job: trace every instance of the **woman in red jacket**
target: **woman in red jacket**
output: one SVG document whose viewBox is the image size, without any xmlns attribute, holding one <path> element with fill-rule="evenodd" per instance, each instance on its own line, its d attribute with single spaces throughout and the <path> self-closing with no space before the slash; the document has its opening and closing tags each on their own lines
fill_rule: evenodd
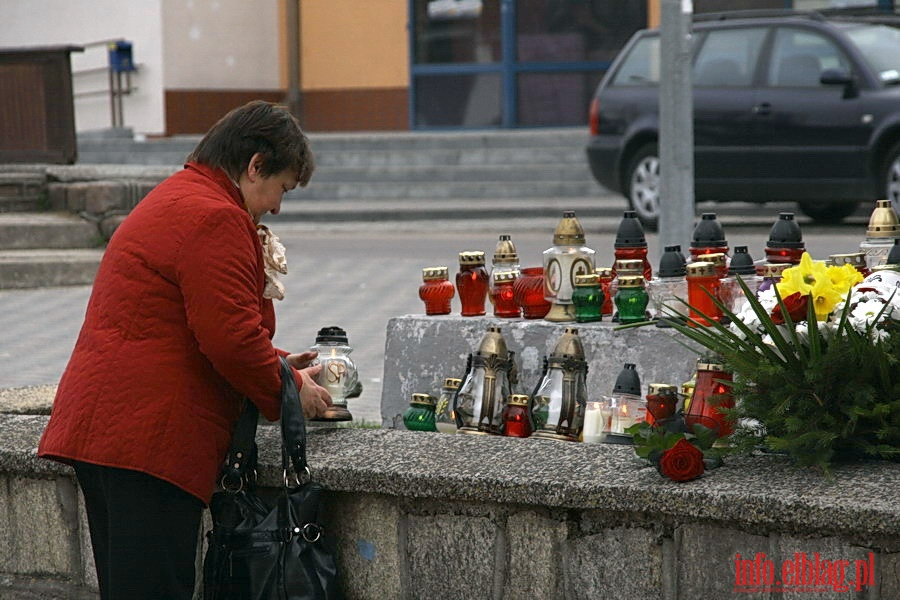
<svg viewBox="0 0 900 600">
<path fill-rule="evenodd" d="M 94 283 L 82 330 L 58 388 L 50 420 L 39 447 L 40 456 L 72 464 L 84 495 L 102 599 L 191 599 L 194 585 L 194 563 L 202 508 L 210 500 L 244 397 L 249 398 L 270 421 L 280 417 L 280 354 L 294 366 L 304 412 L 309 418 L 321 414 L 330 402 L 329 393 L 313 381 L 321 366 L 308 367 L 314 353 L 289 354 L 272 346 L 276 318 L 272 302 L 283 290 L 275 272 L 282 247 L 259 221 L 266 213 L 278 214 L 284 192 L 309 182 L 315 165 L 308 141 L 295 118 L 284 107 L 254 101 L 227 114 L 202 138 L 183 169 L 160 184 L 131 212 L 110 240 Z"/>
</svg>

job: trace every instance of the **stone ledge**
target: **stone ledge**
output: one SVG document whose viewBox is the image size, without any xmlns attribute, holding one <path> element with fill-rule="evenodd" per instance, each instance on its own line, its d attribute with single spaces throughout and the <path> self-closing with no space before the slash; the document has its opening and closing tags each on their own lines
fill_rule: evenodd
<svg viewBox="0 0 900 600">
<path fill-rule="evenodd" d="M 671 330 L 651 326 L 615 331 L 617 325 L 607 320 L 594 323 L 555 323 L 542 320 L 506 319 L 489 316 L 479 317 L 407 315 L 391 318 L 387 325 L 381 407 L 383 427 L 403 428 L 401 416 L 408 406 L 412 393 L 423 392 L 438 395 L 444 377 L 464 377 L 467 355 L 474 352 L 490 324 L 499 326 L 509 349 L 514 352 L 520 383 L 513 388 L 519 393 L 531 395 L 540 380 L 544 357 L 550 354 L 567 326 L 578 328 L 588 366 L 586 382 L 590 399 L 611 393 L 618 375 L 625 363 L 635 363 L 644 389 L 651 382 L 679 385 L 692 375 L 698 354 L 683 345 L 687 340 Z"/>
<path fill-rule="evenodd" d="M 639 512 L 668 520 L 728 522 L 730 526 L 752 531 L 822 536 L 833 535 L 892 551 L 900 551 L 900 505 L 896 502 L 900 485 L 900 464 L 876 461 L 836 467 L 831 481 L 810 470 L 796 468 L 786 457 L 770 455 L 731 458 L 724 465 L 696 481 L 680 484 L 665 480 L 635 457 L 630 446 L 590 445 L 543 440 L 363 429 L 318 429 L 309 431 L 309 457 L 315 478 L 330 490 L 404 497 L 483 502 L 582 510 L 599 509 L 609 512 Z M 36 446 L 47 420 L 45 416 L 0 415 L 0 471 L 51 477 L 68 468 L 36 457 Z M 263 486 L 278 486 L 281 479 L 279 431 L 274 427 L 260 427 L 260 478 Z"/>
</svg>

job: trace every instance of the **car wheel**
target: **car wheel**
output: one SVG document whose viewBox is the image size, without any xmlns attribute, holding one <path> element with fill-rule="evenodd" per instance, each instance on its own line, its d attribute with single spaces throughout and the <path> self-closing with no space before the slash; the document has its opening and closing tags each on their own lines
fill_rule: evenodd
<svg viewBox="0 0 900 600">
<path fill-rule="evenodd" d="M 635 212 L 637 217 L 645 228 L 652 231 L 657 230 L 659 215 L 659 186 L 660 182 L 659 167 L 659 160 L 657 144 L 644 144 L 632 157 L 626 176 L 627 186 L 627 196 L 631 207 Z"/>
<path fill-rule="evenodd" d="M 895 211 L 900 215 L 900 143 L 896 143 L 888 153 L 885 160 L 883 173 L 884 175 L 883 184 L 886 196 L 885 197 L 890 200 Z"/>
<path fill-rule="evenodd" d="M 844 202 L 799 202 L 798 204 L 801 211 L 818 223 L 829 224 L 834 224 L 839 223 L 845 218 L 855 213 L 860 203 L 856 201 L 848 201 Z"/>
</svg>

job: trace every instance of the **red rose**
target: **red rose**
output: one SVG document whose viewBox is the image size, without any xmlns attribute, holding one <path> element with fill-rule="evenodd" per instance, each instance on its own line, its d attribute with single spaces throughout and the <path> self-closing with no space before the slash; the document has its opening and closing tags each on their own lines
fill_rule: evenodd
<svg viewBox="0 0 900 600">
<path fill-rule="evenodd" d="M 799 292 L 796 292 L 782 299 L 784 306 L 793 322 L 797 322 L 805 320 L 807 316 L 807 311 L 808 295 L 804 295 Z M 785 323 L 780 304 L 772 309 L 771 318 L 774 323 L 779 325 Z"/>
<path fill-rule="evenodd" d="M 688 481 L 696 478 L 704 473 L 703 452 L 686 440 L 682 438 L 671 448 L 663 453 L 657 465 L 659 472 L 673 481 Z"/>
</svg>

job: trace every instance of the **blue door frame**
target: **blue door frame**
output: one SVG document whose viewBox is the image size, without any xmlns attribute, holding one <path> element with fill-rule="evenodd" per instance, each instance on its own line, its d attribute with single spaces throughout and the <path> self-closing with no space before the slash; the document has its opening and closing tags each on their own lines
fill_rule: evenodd
<svg viewBox="0 0 900 600">
<path fill-rule="evenodd" d="M 496 63 L 482 64 L 472 63 L 417 65 L 415 61 L 415 34 L 412 16 L 414 12 L 414 0 L 408 0 L 408 22 L 410 81 L 408 97 L 409 128 L 413 130 L 456 129 L 474 129 L 462 127 L 416 127 L 416 80 L 417 76 L 438 75 L 467 75 L 491 73 L 501 75 L 501 128 L 514 128 L 519 127 L 517 109 L 518 101 L 517 78 L 520 73 L 567 73 L 589 71 L 603 71 L 609 68 L 611 61 L 528 62 L 517 62 L 516 57 L 516 0 L 500 0 L 501 26 L 501 61 Z"/>
</svg>

